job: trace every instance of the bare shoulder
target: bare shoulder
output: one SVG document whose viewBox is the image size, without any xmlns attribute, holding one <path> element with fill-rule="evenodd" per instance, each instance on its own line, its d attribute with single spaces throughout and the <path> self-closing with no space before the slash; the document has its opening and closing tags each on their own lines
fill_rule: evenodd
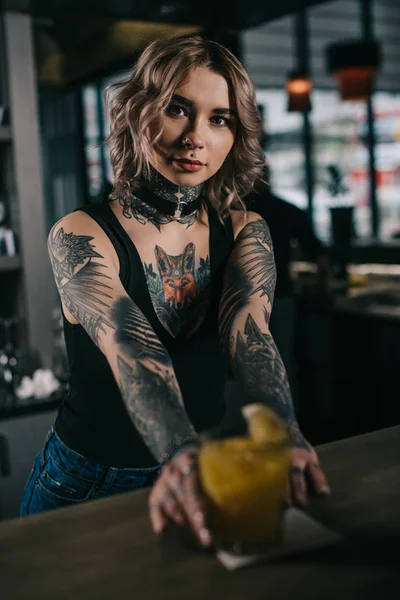
<svg viewBox="0 0 400 600">
<path fill-rule="evenodd" d="M 254 212 L 234 209 L 231 209 L 230 212 L 234 234 L 235 240 L 242 231 L 249 223 L 253 223 L 259 221 L 265 222 L 262 217 L 258 214 Z"/>
<path fill-rule="evenodd" d="M 82 235 L 90 235 L 101 238 L 102 234 L 105 236 L 104 232 L 94 219 L 93 219 L 86 213 L 80 210 L 68 214 L 63 217 L 57 222 L 53 226 L 50 233 L 55 233 L 62 228 L 66 232 L 78 233 Z"/>
<path fill-rule="evenodd" d="M 51 229 L 48 238 L 48 245 L 50 254 L 57 247 L 71 250 L 74 248 L 77 253 L 85 248 L 88 250 L 90 248 L 103 258 L 108 259 L 113 266 L 118 270 L 119 268 L 119 261 L 115 250 L 110 240 L 104 231 L 95 220 L 83 211 L 76 211 L 65 216 L 55 223 Z"/>
<path fill-rule="evenodd" d="M 252 211 L 247 211 L 247 223 L 249 223 L 259 221 L 264 221 L 263 216 L 262 218 L 259 214 Z"/>
</svg>

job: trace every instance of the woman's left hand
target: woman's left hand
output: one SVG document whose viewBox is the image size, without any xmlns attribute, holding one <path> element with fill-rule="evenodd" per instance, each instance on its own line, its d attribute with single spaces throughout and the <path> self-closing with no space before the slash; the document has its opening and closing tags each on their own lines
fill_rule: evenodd
<svg viewBox="0 0 400 600">
<path fill-rule="evenodd" d="M 289 479 L 290 483 L 289 501 L 289 505 L 293 503 L 302 506 L 307 505 L 310 492 L 319 496 L 326 496 L 330 495 L 330 488 L 326 478 L 321 468 L 317 454 L 314 449 L 303 436 L 300 444 L 297 438 L 296 443 L 291 452 L 291 459 Z"/>
</svg>

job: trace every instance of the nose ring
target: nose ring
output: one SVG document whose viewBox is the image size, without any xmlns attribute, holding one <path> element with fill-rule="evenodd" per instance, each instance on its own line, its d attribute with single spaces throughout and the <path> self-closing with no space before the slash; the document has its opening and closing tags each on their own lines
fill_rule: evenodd
<svg viewBox="0 0 400 600">
<path fill-rule="evenodd" d="M 188 137 L 184 137 L 182 140 L 182 144 L 185 148 L 186 147 L 191 145 L 191 141 Z"/>
</svg>

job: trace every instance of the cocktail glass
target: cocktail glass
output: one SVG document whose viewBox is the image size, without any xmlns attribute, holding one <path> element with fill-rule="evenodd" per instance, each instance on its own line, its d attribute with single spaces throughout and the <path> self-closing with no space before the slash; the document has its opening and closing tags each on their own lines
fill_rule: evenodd
<svg viewBox="0 0 400 600">
<path fill-rule="evenodd" d="M 281 536 L 287 489 L 290 458 L 290 445 L 288 439 L 273 443 L 257 443 L 249 437 L 225 437 L 219 431 L 202 436 L 199 453 L 199 471 L 202 487 L 208 501 L 208 509 L 209 525 L 215 539 L 217 548 L 225 549 L 235 553 L 262 553 L 278 542 Z"/>
</svg>

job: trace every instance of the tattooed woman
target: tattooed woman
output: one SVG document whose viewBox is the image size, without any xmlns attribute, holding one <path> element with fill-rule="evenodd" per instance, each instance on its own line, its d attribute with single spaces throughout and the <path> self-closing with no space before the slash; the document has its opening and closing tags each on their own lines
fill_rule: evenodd
<svg viewBox="0 0 400 600">
<path fill-rule="evenodd" d="M 70 369 L 70 390 L 33 468 L 20 511 L 24 515 L 151 485 L 149 508 L 153 530 L 160 533 L 170 521 L 190 524 L 204 546 L 211 543 L 196 471 L 196 439 L 199 431 L 219 424 L 224 412 L 223 389 L 229 364 L 242 387 L 244 402 L 264 401 L 285 418 L 293 437 L 291 481 L 294 499 L 306 503 L 308 479 L 317 493 L 326 494 L 329 490 L 314 450 L 302 436 L 295 418 L 286 373 L 268 328 L 276 279 L 272 245 L 267 225 L 258 215 L 245 211 L 241 198 L 246 196 L 260 175 L 264 161 L 259 142 L 261 128 L 253 86 L 239 61 L 223 46 L 196 36 L 151 43 L 142 53 L 128 81 L 111 89 L 111 132 L 108 140 L 114 175 L 114 189 L 109 201 L 68 215 L 55 224 L 49 235 L 49 252 L 63 310 Z"/>
</svg>

